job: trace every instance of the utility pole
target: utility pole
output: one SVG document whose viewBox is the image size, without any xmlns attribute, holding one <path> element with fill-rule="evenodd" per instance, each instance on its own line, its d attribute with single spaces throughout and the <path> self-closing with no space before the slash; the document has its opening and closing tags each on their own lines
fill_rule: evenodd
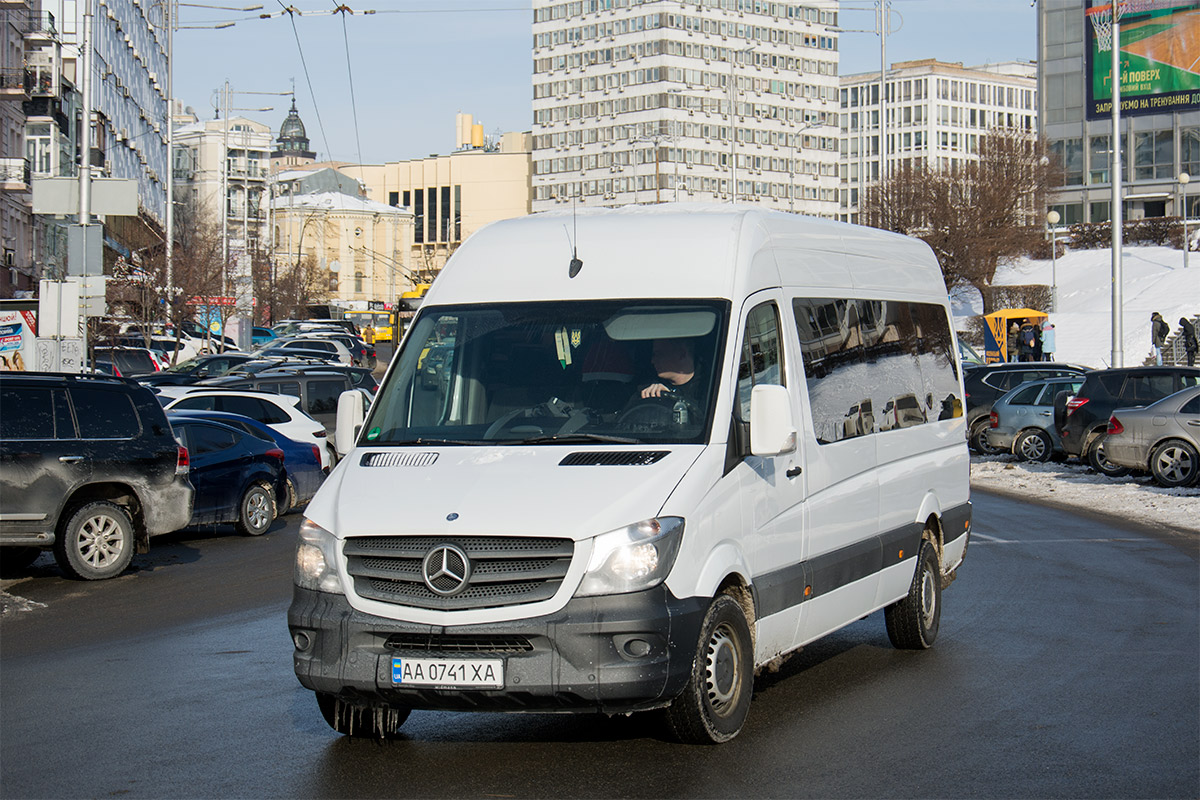
<svg viewBox="0 0 1200 800">
<path fill-rule="evenodd" d="M 1120 103 L 1121 92 L 1120 83 L 1120 32 L 1119 19 L 1122 5 L 1116 0 L 1112 1 L 1112 36 L 1111 59 L 1112 108 L 1111 114 L 1113 151 L 1111 183 L 1111 211 L 1112 229 L 1111 233 L 1112 293 L 1112 342 L 1111 367 L 1124 367 L 1123 348 L 1123 298 L 1122 293 L 1123 271 L 1121 250 L 1123 245 L 1122 163 L 1121 158 Z"/>
<path fill-rule="evenodd" d="M 168 323 L 175 324 L 174 311 L 175 296 L 174 285 L 174 140 L 173 109 L 174 102 L 173 91 L 173 33 L 176 23 L 176 0 L 166 0 L 167 70 L 167 95 L 166 144 L 167 150 L 165 244 L 166 274 L 166 298 Z M 172 352 L 172 364 L 176 362 L 177 353 Z"/>
</svg>

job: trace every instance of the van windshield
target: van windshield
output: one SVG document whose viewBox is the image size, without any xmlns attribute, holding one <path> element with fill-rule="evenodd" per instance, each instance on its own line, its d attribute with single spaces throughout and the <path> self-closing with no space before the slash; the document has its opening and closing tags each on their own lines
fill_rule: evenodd
<svg viewBox="0 0 1200 800">
<path fill-rule="evenodd" d="M 379 391 L 360 442 L 367 446 L 415 444 L 698 443 L 707 440 L 729 310 L 728 301 L 654 301 L 608 300 L 434 307 L 422 309 L 397 357 L 399 361 Z"/>
</svg>

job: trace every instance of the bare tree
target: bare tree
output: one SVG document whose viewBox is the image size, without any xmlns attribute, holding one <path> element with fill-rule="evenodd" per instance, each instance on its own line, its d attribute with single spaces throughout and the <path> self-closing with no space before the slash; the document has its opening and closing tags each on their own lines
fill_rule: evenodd
<svg viewBox="0 0 1200 800">
<path fill-rule="evenodd" d="M 916 236 L 927 242 L 939 258 L 948 287 L 973 286 L 982 296 L 984 314 L 993 311 L 992 281 L 1000 261 L 1031 252 L 1043 236 L 1041 220 L 1045 207 L 1045 193 L 1059 168 L 1047 157 L 1044 143 L 1029 133 L 1008 129 L 994 129 L 979 139 L 979 161 L 968 161 L 951 170 L 904 166 L 884 181 L 865 190 L 862 211 L 865 224 Z"/>
</svg>

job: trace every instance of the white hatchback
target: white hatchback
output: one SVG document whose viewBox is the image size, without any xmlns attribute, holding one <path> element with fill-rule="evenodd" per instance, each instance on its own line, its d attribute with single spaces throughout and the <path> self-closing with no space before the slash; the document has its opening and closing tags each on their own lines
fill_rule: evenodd
<svg viewBox="0 0 1200 800">
<path fill-rule="evenodd" d="M 321 468 L 330 469 L 334 462 L 324 426 L 299 408 L 300 398 L 290 395 L 244 390 L 223 390 L 210 387 L 166 387 L 158 387 L 160 400 L 166 410 L 212 410 L 238 414 L 257 420 L 291 439 L 301 442 L 321 444 Z"/>
</svg>

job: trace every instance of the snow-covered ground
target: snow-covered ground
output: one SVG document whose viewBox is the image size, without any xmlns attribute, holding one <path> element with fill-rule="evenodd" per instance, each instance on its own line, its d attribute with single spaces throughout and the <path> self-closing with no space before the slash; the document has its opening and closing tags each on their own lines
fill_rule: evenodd
<svg viewBox="0 0 1200 800">
<path fill-rule="evenodd" d="M 986 457 L 972 456 L 971 483 L 973 488 L 989 489 L 1028 498 L 1034 502 L 1043 501 L 1115 516 L 1142 524 L 1165 526 L 1200 534 L 1200 487 L 1168 489 L 1160 487 L 1147 475 L 1132 475 L 1114 479 L 1098 474 L 1080 462 L 1050 463 L 1017 462 L 1010 454 Z"/>
<path fill-rule="evenodd" d="M 1172 248 L 1130 246 L 1123 249 L 1123 346 L 1125 366 L 1140 365 L 1150 353 L 1150 316 L 1157 310 L 1176 332 L 1180 317 L 1200 314 L 1200 252 L 1189 253 L 1189 269 L 1183 268 L 1183 252 Z M 1058 312 L 1050 316 L 1056 331 L 1056 359 L 1101 369 L 1110 366 L 1112 349 L 1111 317 L 1112 299 L 1111 249 L 1072 251 L 1057 259 L 1055 272 L 1058 289 Z M 1052 284 L 1052 262 L 1022 258 L 998 268 L 995 285 Z M 965 318 L 981 313 L 982 303 L 977 292 L 970 290 L 956 294 L 953 308 L 959 330 L 965 329 Z"/>
</svg>

